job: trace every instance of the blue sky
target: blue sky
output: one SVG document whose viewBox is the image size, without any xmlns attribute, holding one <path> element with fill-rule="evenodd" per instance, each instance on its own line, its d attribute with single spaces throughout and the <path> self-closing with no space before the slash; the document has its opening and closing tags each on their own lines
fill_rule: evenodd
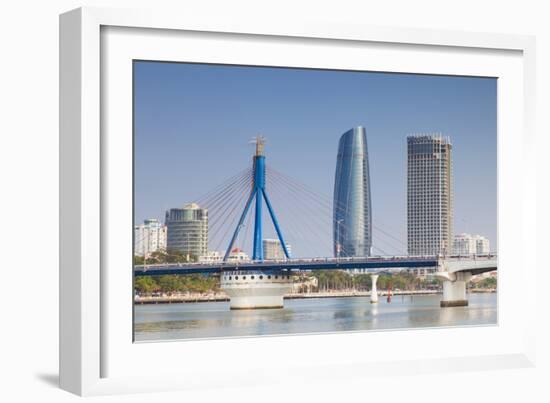
<svg viewBox="0 0 550 403">
<path fill-rule="evenodd" d="M 328 199 L 332 198 L 337 146 L 340 135 L 352 127 L 360 125 L 366 127 L 370 161 L 373 220 L 376 228 L 373 242 L 380 252 L 395 253 L 406 244 L 406 135 L 418 133 L 439 133 L 450 136 L 453 148 L 454 233 L 468 232 L 485 235 L 491 240 L 491 249 L 496 249 L 496 79 L 486 78 L 233 66 L 176 63 L 134 62 L 135 104 L 135 223 L 147 218 L 163 219 L 165 210 L 195 201 L 229 177 L 250 165 L 253 148 L 248 143 L 253 136 L 261 134 L 267 138 L 266 155 L 268 164 Z M 273 188 L 273 203 L 296 256 L 330 255 L 330 233 L 321 222 L 317 228 L 307 214 L 327 215 L 326 211 L 305 200 L 301 210 Z M 317 236 L 310 239 L 304 235 L 306 227 Z M 271 228 L 266 228 L 266 237 L 272 235 Z M 312 247 L 314 238 L 319 245 L 317 249 Z"/>
</svg>

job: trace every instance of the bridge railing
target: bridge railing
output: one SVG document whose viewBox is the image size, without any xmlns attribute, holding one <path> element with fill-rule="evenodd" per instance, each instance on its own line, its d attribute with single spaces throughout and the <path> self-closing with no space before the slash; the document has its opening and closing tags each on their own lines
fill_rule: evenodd
<svg viewBox="0 0 550 403">
<path fill-rule="evenodd" d="M 489 260 L 494 259 L 497 257 L 496 253 L 488 253 L 486 254 L 469 254 L 455 255 L 451 255 L 444 257 L 444 259 L 459 260 Z"/>
<path fill-rule="evenodd" d="M 270 265 L 287 265 L 292 266 L 311 263 L 326 263 L 381 262 L 394 262 L 405 261 L 409 262 L 428 261 L 432 264 L 434 260 L 443 261 L 447 260 L 454 261 L 458 261 L 475 260 L 479 261 L 496 259 L 497 255 L 494 253 L 486 254 L 450 255 L 441 255 L 388 256 L 350 257 L 327 257 L 323 258 L 319 257 L 309 258 L 281 259 L 257 261 L 250 260 L 250 261 L 189 262 L 181 263 L 160 263 L 140 265 L 135 265 L 133 269 L 144 270 L 169 267 L 175 268 L 179 267 L 184 268 L 216 267 L 222 269 L 225 267 L 260 267 Z"/>
<path fill-rule="evenodd" d="M 253 266 L 272 265 L 276 264 L 283 265 L 296 265 L 304 263 L 319 263 L 372 262 L 376 262 L 412 261 L 434 260 L 439 258 L 433 255 L 420 255 L 416 256 L 379 256 L 357 257 L 322 257 L 266 260 L 258 261 L 251 260 L 247 261 L 228 261 L 202 262 L 168 263 L 158 263 L 133 266 L 137 268 L 145 267 L 149 268 L 162 267 L 190 267 L 205 266 L 203 267 L 214 266 L 220 267 L 229 266 Z"/>
</svg>

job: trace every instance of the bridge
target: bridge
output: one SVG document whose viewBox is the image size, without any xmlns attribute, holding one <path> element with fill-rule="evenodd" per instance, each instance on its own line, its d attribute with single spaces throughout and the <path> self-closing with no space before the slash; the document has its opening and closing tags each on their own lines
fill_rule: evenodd
<svg viewBox="0 0 550 403">
<path fill-rule="evenodd" d="M 187 264 L 179 263 L 135 266 L 135 276 L 152 275 L 183 274 L 220 274 L 225 272 L 240 271 L 285 272 L 293 272 L 323 270 L 360 270 L 368 272 L 376 272 L 381 269 L 400 268 L 415 268 L 436 267 L 440 264 L 438 257 L 394 257 L 353 257 L 297 259 L 290 259 L 242 262 L 224 262 L 216 265 L 200 263 L 191 263 Z"/>
<path fill-rule="evenodd" d="M 228 281 L 230 276 L 241 275 L 241 283 L 246 283 L 248 274 L 249 282 L 255 280 L 254 275 L 260 280 L 261 275 L 286 276 L 303 272 L 310 272 L 320 270 L 360 270 L 365 273 L 371 274 L 373 287 L 371 294 L 371 302 L 377 302 L 376 287 L 376 281 L 380 273 L 395 272 L 415 268 L 436 268 L 434 276 L 443 280 L 444 296 L 441 302 L 441 307 L 463 306 L 467 305 L 465 284 L 475 275 L 497 270 L 497 260 L 495 255 L 473 255 L 471 256 L 453 256 L 449 257 L 435 256 L 427 256 L 411 257 L 407 256 L 375 257 L 319 258 L 240 262 L 225 262 L 217 264 L 193 263 L 183 263 L 140 265 L 136 265 L 134 269 L 134 276 L 147 276 L 199 274 L 219 275 Z"/>
<path fill-rule="evenodd" d="M 134 265 L 134 276 L 147 276 L 197 274 L 219 275 L 222 289 L 230 296 L 230 309 L 283 308 L 283 297 L 291 288 L 293 275 L 302 272 L 310 272 L 320 270 L 355 270 L 372 275 L 371 304 L 378 301 L 376 282 L 379 275 L 390 270 L 395 272 L 417 268 L 434 268 L 434 275 L 443 281 L 443 296 L 441 307 L 465 306 L 469 304 L 466 298 L 466 283 L 473 276 L 497 269 L 497 258 L 495 254 L 463 256 L 445 256 L 441 255 L 425 256 L 380 256 L 295 259 L 291 258 L 280 226 L 266 188 L 266 170 L 263 138 L 257 137 L 256 147 L 250 179 L 246 176 L 238 180 L 250 189 L 245 204 L 222 260 L 208 263 L 183 263 Z M 232 249 L 243 227 L 253 203 L 254 210 L 253 256 L 251 261 L 236 261 L 230 259 Z M 284 259 L 265 260 L 262 241 L 262 208 L 264 201 L 285 257 Z"/>
</svg>

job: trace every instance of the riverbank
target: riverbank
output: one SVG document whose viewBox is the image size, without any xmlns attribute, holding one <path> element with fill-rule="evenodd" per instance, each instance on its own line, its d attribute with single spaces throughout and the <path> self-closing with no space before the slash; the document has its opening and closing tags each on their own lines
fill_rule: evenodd
<svg viewBox="0 0 550 403">
<path fill-rule="evenodd" d="M 134 304 L 138 305 L 149 304 L 163 304 L 186 303 L 215 302 L 222 302 L 229 301 L 229 297 L 224 293 L 219 293 L 215 294 L 196 294 L 174 295 L 150 296 L 136 296 L 134 300 Z"/>
<path fill-rule="evenodd" d="M 225 302 L 229 301 L 228 296 L 222 292 L 217 293 L 205 294 L 179 294 L 155 296 L 136 296 L 134 301 L 136 305 L 149 304 L 163 304 L 186 303 L 219 302 Z M 358 291 L 353 290 L 349 291 L 331 291 L 304 293 L 293 293 L 285 295 L 283 299 L 304 299 L 327 298 L 358 297 L 370 297 L 370 291 Z M 441 294 L 442 292 L 438 290 L 396 290 L 391 292 L 391 296 L 412 295 L 430 295 Z M 493 293 L 497 290 L 485 289 L 470 289 L 469 293 Z M 380 297 L 384 297 L 388 295 L 387 290 L 377 292 Z"/>
<path fill-rule="evenodd" d="M 293 294 L 289 294 L 284 297 L 286 299 L 297 299 L 320 298 L 331 298 L 354 297 L 370 297 L 371 293 L 370 291 L 329 291 L 327 292 L 299 293 Z M 412 290 L 408 291 L 402 290 L 397 291 L 392 291 L 391 294 L 392 296 L 397 295 L 432 295 L 441 293 L 441 291 L 435 290 Z M 378 295 L 382 297 L 388 295 L 388 291 L 378 291 Z"/>
</svg>

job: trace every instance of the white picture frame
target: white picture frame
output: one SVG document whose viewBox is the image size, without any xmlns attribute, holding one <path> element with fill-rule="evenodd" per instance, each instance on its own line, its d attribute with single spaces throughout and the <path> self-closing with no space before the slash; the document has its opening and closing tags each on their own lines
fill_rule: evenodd
<svg viewBox="0 0 550 403">
<path fill-rule="evenodd" d="M 536 265 L 528 235 L 535 233 L 534 184 L 535 161 L 533 124 L 535 79 L 534 68 L 534 39 L 527 36 L 373 27 L 310 21 L 297 24 L 289 21 L 217 20 L 145 10 L 124 10 L 83 7 L 60 16 L 60 386 L 79 395 L 88 395 L 256 384 L 310 379 L 331 379 L 384 373 L 388 375 L 534 366 L 535 320 L 522 312 L 534 312 L 535 296 L 532 292 L 523 303 L 523 309 L 514 308 L 514 284 L 517 279 L 533 275 Z M 124 77 L 130 59 L 177 60 L 187 53 L 182 60 L 271 65 L 286 52 L 299 67 L 340 67 L 322 59 L 317 47 L 341 53 L 340 62 L 358 70 L 365 67 L 359 59 L 351 60 L 348 56 L 371 52 L 379 57 L 367 62 L 370 70 L 499 76 L 499 205 L 499 325 L 490 327 L 439 329 L 271 337 L 133 344 L 129 336 L 127 310 L 132 302 L 125 287 L 131 272 L 109 270 L 115 262 L 124 265 L 131 255 L 114 252 L 108 240 L 116 239 L 127 246 L 132 227 L 127 215 L 116 215 L 128 200 L 128 168 L 131 175 L 131 144 L 126 136 L 131 110 L 131 89 Z M 352 349 L 362 343 L 397 346 L 404 337 L 415 341 L 418 351 L 396 350 L 390 355 L 371 349 L 342 358 L 335 354 L 307 354 L 309 346 L 334 344 Z M 217 359 L 216 369 L 198 359 L 205 350 Z M 505 164 L 515 152 L 523 155 L 520 165 Z M 131 360 L 138 347 L 143 369 Z M 300 59 L 295 47 L 311 52 L 307 59 Z M 400 58 L 414 54 L 425 58 L 410 57 L 407 66 Z M 214 56 L 204 54 L 205 49 L 219 49 Z M 298 360 L 291 350 L 306 351 Z M 156 359 L 155 371 L 144 369 Z M 185 363 L 168 358 L 185 356 Z M 270 52 L 260 50 L 268 44 L 272 47 Z M 184 50 L 174 45 L 186 41 Z M 112 163 L 113 155 L 117 157 L 117 168 Z M 514 274 L 505 268 L 514 266 Z"/>
</svg>

